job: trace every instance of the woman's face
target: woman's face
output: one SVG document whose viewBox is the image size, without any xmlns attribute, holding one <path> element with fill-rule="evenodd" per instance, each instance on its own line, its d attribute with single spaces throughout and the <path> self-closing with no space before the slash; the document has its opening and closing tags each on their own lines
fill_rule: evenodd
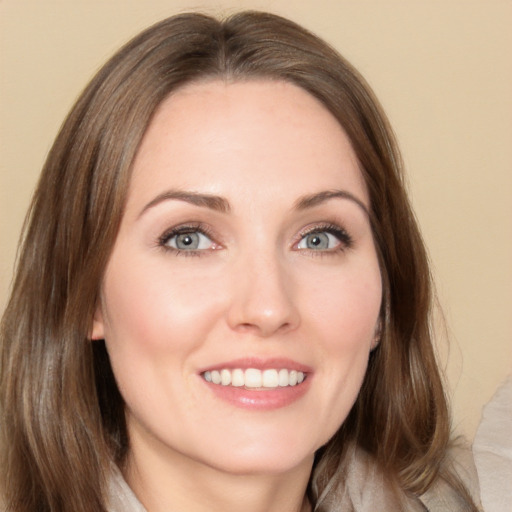
<svg viewBox="0 0 512 512">
<path fill-rule="evenodd" d="M 214 81 L 186 86 L 164 101 L 149 127 L 136 158 L 124 216 L 104 277 L 101 302 L 95 317 L 92 338 L 105 338 L 116 380 L 125 401 L 132 458 L 163 462 L 199 464 L 230 473 L 281 473 L 312 463 L 314 451 L 328 441 L 345 419 L 359 392 L 376 332 L 381 301 L 381 277 L 367 212 L 370 201 L 350 142 L 333 116 L 312 96 L 292 84 L 270 81 L 226 82 Z"/>
</svg>

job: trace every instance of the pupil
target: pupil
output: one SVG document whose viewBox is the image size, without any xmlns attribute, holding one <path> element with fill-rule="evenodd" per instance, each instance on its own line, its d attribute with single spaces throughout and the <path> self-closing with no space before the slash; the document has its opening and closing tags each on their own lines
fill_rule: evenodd
<svg viewBox="0 0 512 512">
<path fill-rule="evenodd" d="M 315 233 L 317 234 L 312 234 L 308 237 L 307 242 L 307 247 L 314 249 L 322 249 L 320 250 L 328 249 L 329 245 L 329 240 L 328 236 L 324 233 Z"/>
<path fill-rule="evenodd" d="M 193 250 L 198 248 L 199 244 L 199 235 L 196 233 L 184 233 L 177 236 L 176 241 L 176 245 L 178 249 L 191 249 Z"/>
</svg>

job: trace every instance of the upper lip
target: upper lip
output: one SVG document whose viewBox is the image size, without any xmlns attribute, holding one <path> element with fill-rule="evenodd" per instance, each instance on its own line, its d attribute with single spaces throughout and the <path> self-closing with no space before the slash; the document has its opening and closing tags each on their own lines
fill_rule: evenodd
<svg viewBox="0 0 512 512">
<path fill-rule="evenodd" d="M 207 371 L 226 369 L 244 369 L 253 368 L 262 370 L 269 369 L 284 369 L 300 371 L 304 373 L 312 373 L 312 369 L 311 367 L 288 358 L 277 357 L 271 358 L 245 357 L 208 366 L 200 370 L 199 373 L 203 373 Z"/>
</svg>

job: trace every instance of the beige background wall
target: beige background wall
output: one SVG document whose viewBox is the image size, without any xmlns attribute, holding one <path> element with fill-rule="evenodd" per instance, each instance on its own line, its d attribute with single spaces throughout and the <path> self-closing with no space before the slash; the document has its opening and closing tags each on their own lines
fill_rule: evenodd
<svg viewBox="0 0 512 512">
<path fill-rule="evenodd" d="M 192 1 L 162 0 L 0 0 L 0 312 L 6 303 L 18 233 L 41 165 L 65 113 L 94 71 L 123 42 L 150 23 L 177 12 L 196 8 L 217 14 L 228 13 L 242 7 L 269 10 L 289 16 L 329 40 L 363 72 L 381 100 L 398 135 L 409 172 L 412 198 L 431 254 L 441 301 L 448 321 L 451 340 L 449 352 L 441 342 L 454 399 L 455 428 L 472 438 L 480 417 L 481 408 L 512 368 L 512 0 L 358 0 Z"/>
</svg>

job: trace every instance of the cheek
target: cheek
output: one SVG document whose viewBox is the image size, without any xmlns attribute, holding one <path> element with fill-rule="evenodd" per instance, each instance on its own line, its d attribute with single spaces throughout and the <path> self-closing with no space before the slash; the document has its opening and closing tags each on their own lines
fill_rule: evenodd
<svg viewBox="0 0 512 512">
<path fill-rule="evenodd" d="M 318 366 L 321 370 L 319 381 L 322 385 L 323 411 L 330 411 L 324 421 L 329 427 L 329 432 L 334 433 L 344 421 L 357 397 L 366 372 L 371 345 L 375 335 L 380 311 L 382 290 L 380 273 L 377 263 L 370 265 L 365 265 L 357 271 L 333 273 L 329 281 L 324 281 L 322 288 L 310 281 L 311 299 L 309 306 L 313 319 L 312 331 L 316 332 L 319 345 L 320 362 Z"/>
<path fill-rule="evenodd" d="M 111 343 L 122 343 L 128 349 L 171 353 L 176 350 L 190 349 L 201 341 L 207 327 L 213 320 L 219 307 L 218 289 L 220 285 L 214 278 L 185 272 L 176 272 L 168 265 L 131 265 L 125 269 L 118 263 L 107 276 L 103 288 L 105 327 L 107 341 Z"/>
<path fill-rule="evenodd" d="M 330 351 L 343 351 L 361 348 L 367 349 L 374 336 L 378 321 L 381 306 L 382 294 L 381 276 L 378 266 L 376 264 L 360 269 L 332 273 L 328 279 L 315 279 L 313 275 L 306 287 L 310 292 L 310 301 L 307 307 L 315 323 L 317 329 L 325 335 L 321 337 L 328 344 Z"/>
<path fill-rule="evenodd" d="M 125 264 L 119 257 L 115 265 L 107 273 L 103 288 L 103 307 L 105 327 L 105 341 L 118 386 L 130 410 L 142 418 L 151 418 L 149 408 L 160 409 L 163 404 L 172 404 L 172 408 L 180 408 L 175 397 L 183 395 L 191 375 L 190 358 L 200 350 L 219 317 L 219 299 L 214 290 L 220 285 L 213 279 L 200 276 L 186 272 L 174 272 L 168 264 L 137 266 L 133 260 Z"/>
</svg>

